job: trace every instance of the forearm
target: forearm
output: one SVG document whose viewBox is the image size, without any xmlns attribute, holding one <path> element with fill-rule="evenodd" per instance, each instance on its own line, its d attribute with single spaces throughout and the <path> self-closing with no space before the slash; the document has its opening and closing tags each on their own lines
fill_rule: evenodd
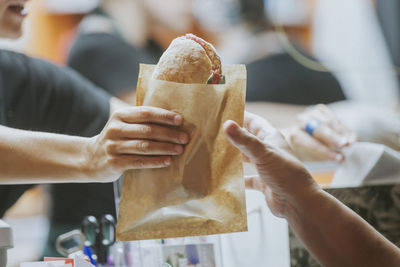
<svg viewBox="0 0 400 267">
<path fill-rule="evenodd" d="M 0 183 L 5 184 L 31 183 L 64 182 L 88 182 L 86 166 L 87 160 L 85 151 L 88 138 L 47 133 L 26 131 L 0 126 Z"/>
<path fill-rule="evenodd" d="M 360 217 L 333 197 L 320 189 L 314 189 L 309 193 L 295 196 L 292 200 L 287 211 L 286 218 L 294 231 L 317 260 L 324 266 L 394 266 L 399 264 L 400 260 L 400 250 L 381 235 Z"/>
</svg>

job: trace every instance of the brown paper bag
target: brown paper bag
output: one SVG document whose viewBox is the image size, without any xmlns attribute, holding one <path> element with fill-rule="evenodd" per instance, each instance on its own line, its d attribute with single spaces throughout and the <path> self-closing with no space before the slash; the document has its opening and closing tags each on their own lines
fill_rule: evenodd
<svg viewBox="0 0 400 267">
<path fill-rule="evenodd" d="M 168 168 L 135 170 L 125 172 L 117 228 L 117 240 L 123 241 L 204 235 L 243 231 L 247 231 L 245 196 L 241 153 L 229 143 L 222 131 L 222 125 L 226 120 L 231 119 L 242 125 L 244 113 L 246 78 L 246 68 L 242 65 L 232 65 L 222 66 L 226 77 L 226 85 L 189 84 L 177 83 L 151 79 L 155 65 L 140 65 L 140 70 L 137 89 L 137 105 L 154 106 L 177 112 L 184 117 L 183 130 L 189 134 L 190 141 L 182 155 L 173 157 L 172 164 Z"/>
</svg>

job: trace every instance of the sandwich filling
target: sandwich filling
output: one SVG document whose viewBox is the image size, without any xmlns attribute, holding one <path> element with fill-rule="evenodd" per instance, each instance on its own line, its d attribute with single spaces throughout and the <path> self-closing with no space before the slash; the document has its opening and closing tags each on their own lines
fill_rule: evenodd
<svg viewBox="0 0 400 267">
<path fill-rule="evenodd" d="M 212 48 L 213 47 L 208 47 L 208 46 L 204 40 L 192 34 L 186 34 L 185 37 L 197 43 L 203 48 L 211 62 L 212 62 L 212 72 L 207 82 L 207 84 L 221 84 L 225 83 L 225 78 L 223 74 L 222 76 L 220 65 L 216 66 L 214 58 L 219 56 L 213 54 L 215 54 L 215 53 Z M 219 57 L 218 60 L 219 62 Z"/>
</svg>

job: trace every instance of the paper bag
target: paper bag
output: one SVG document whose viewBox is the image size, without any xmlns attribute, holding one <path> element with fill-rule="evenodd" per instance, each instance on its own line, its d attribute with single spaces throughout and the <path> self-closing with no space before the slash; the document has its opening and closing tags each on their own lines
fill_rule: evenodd
<svg viewBox="0 0 400 267">
<path fill-rule="evenodd" d="M 189 134 L 190 140 L 183 154 L 172 158 L 172 164 L 168 168 L 154 169 L 132 170 L 125 172 L 117 226 L 117 240 L 124 241 L 203 235 L 243 231 L 247 230 L 245 195 L 241 153 L 228 142 L 222 131 L 222 125 L 226 120 L 231 119 L 242 125 L 244 113 L 246 78 L 246 68 L 242 65 L 232 65 L 222 66 L 226 77 L 226 83 L 221 85 L 195 84 L 187 84 L 170 82 L 152 79 L 153 65 L 140 65 L 140 70 L 137 89 L 137 105 L 154 106 L 177 112 L 183 116 L 184 120 L 182 129 Z"/>
</svg>

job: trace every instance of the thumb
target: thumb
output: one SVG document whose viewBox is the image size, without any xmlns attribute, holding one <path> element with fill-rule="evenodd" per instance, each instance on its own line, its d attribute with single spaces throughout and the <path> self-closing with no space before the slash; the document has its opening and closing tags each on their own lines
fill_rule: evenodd
<svg viewBox="0 0 400 267">
<path fill-rule="evenodd" d="M 223 128 L 225 134 L 228 140 L 236 147 L 247 157 L 252 161 L 257 164 L 262 162 L 260 161 L 265 157 L 267 153 L 265 145 L 262 141 L 252 134 L 247 131 L 246 129 L 242 128 L 236 123 L 233 121 L 229 120 L 224 123 Z"/>
</svg>

